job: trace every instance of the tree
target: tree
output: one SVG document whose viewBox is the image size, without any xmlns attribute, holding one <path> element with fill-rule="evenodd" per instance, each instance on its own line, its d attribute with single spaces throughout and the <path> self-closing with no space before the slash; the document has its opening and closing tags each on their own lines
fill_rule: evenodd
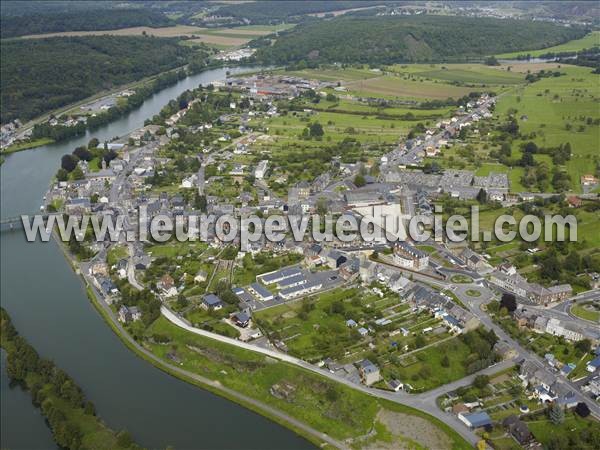
<svg viewBox="0 0 600 450">
<path fill-rule="evenodd" d="M 187 299 L 183 294 L 179 294 L 177 300 L 177 305 L 181 308 L 185 308 L 189 303 Z"/>
<path fill-rule="evenodd" d="M 576 407 L 575 411 L 580 417 L 584 417 L 584 418 L 590 415 L 590 410 L 586 403 L 584 402 L 579 402 Z"/>
<path fill-rule="evenodd" d="M 97 148 L 99 144 L 99 140 L 96 138 L 92 138 L 88 143 L 88 149 L 92 150 Z"/>
<path fill-rule="evenodd" d="M 503 293 L 501 299 L 500 306 L 506 308 L 508 312 L 513 312 L 516 310 L 517 306 L 516 298 L 514 294 L 508 293 Z"/>
<path fill-rule="evenodd" d="M 310 124 L 309 129 L 310 137 L 321 137 L 324 135 L 324 131 L 322 125 L 317 122 Z"/>
<path fill-rule="evenodd" d="M 558 425 L 564 422 L 564 411 L 561 406 L 557 403 L 555 403 L 550 406 L 548 413 L 550 420 L 556 425 Z"/>
<path fill-rule="evenodd" d="M 354 179 L 354 184 L 358 187 L 362 187 L 366 185 L 366 180 L 363 174 L 357 174 Z"/>
<path fill-rule="evenodd" d="M 65 155 L 61 158 L 61 167 L 69 173 L 73 171 L 77 165 L 78 159 L 76 156 L 69 154 Z"/>
<path fill-rule="evenodd" d="M 486 387 L 489 383 L 489 376 L 485 375 L 477 375 L 474 380 L 473 385 L 479 389 L 482 389 Z"/>
<path fill-rule="evenodd" d="M 442 367 L 448 368 L 450 366 L 450 362 L 449 358 L 447 354 L 446 353 L 442 359 L 441 363 Z"/>
<path fill-rule="evenodd" d="M 575 343 L 575 347 L 579 352 L 584 353 L 589 353 L 591 350 L 592 345 L 590 340 L 588 339 L 583 339 Z"/>
<path fill-rule="evenodd" d="M 63 167 L 59 168 L 57 172 L 56 177 L 59 182 L 62 181 L 66 181 L 68 178 L 68 174 L 69 174 Z"/>
<path fill-rule="evenodd" d="M 82 169 L 78 166 L 76 166 L 74 170 L 71 173 L 73 179 L 76 180 L 80 180 L 84 178 L 85 176 Z"/>
<path fill-rule="evenodd" d="M 500 65 L 500 64 L 496 57 L 492 55 L 493 56 L 487 57 L 484 61 L 484 63 L 489 66 L 496 66 Z"/>
<path fill-rule="evenodd" d="M 79 158 L 81 160 L 90 161 L 93 157 L 92 153 L 85 147 L 81 146 L 76 148 L 73 152 L 73 154 Z"/>
</svg>

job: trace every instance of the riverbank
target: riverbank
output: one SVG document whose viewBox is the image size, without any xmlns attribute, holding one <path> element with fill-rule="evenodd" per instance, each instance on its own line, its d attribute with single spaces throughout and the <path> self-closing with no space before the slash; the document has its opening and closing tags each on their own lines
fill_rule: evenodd
<svg viewBox="0 0 600 450">
<path fill-rule="evenodd" d="M 69 264 L 76 274 L 80 276 L 89 300 L 106 323 L 126 347 L 142 359 L 168 374 L 183 381 L 211 392 L 261 415 L 289 429 L 320 448 L 335 448 L 346 449 L 344 445 L 315 430 L 290 416 L 284 414 L 254 399 L 233 390 L 226 388 L 219 383 L 209 379 L 187 371 L 162 360 L 134 340 L 118 321 L 110 308 L 100 297 L 95 288 L 77 267 L 77 262 L 62 241 L 53 232 L 53 237 Z"/>
<path fill-rule="evenodd" d="M 96 416 L 94 405 L 85 399 L 83 392 L 65 372 L 55 366 L 51 361 L 40 358 L 34 348 L 21 337 L 15 329 L 7 312 L 1 307 L 0 312 L 0 345 L 7 353 L 7 371 L 12 383 L 18 383 L 31 394 L 33 404 L 41 410 L 52 432 L 55 442 L 63 448 L 76 449 L 82 447 L 90 450 L 117 449 L 139 449 L 140 447 L 134 444 L 128 434 L 124 432 L 117 433 L 109 428 Z"/>
<path fill-rule="evenodd" d="M 272 358 L 264 358 L 258 353 L 248 350 L 242 350 L 215 340 L 187 334 L 161 317 L 148 330 L 149 335 L 155 332 L 169 336 L 169 345 L 149 345 L 134 339 L 116 318 L 114 313 L 84 274 L 79 272 L 77 262 L 61 242 L 58 243 L 72 268 L 82 276 L 88 297 L 96 309 L 122 342 L 139 357 L 172 376 L 223 397 L 288 428 L 321 448 L 342 448 L 356 447 L 358 443 L 370 444 L 388 439 L 388 433 L 398 442 L 411 442 L 411 445 L 420 446 L 425 438 L 422 434 L 415 435 L 410 428 L 398 426 L 399 420 L 391 420 L 395 425 L 392 433 L 379 423 L 378 417 L 401 417 L 417 423 L 419 429 L 434 437 L 435 448 L 445 448 L 441 443 L 447 443 L 449 448 L 472 448 L 456 431 L 427 413 L 353 389 L 309 371 Z M 280 386 L 282 382 L 315 392 L 303 396 L 301 408 L 289 405 L 273 395 L 273 386 Z M 176 348 L 183 357 L 183 347 L 191 347 L 177 367 L 169 362 L 174 360 L 165 355 L 165 349 Z M 221 355 L 215 357 L 221 364 L 213 365 L 214 361 L 204 361 L 199 364 L 194 358 L 198 351 Z M 322 418 L 323 411 L 334 411 L 337 418 Z M 263 366 L 268 373 L 260 374 L 249 367 Z M 241 371 L 232 378 L 228 373 Z M 334 400 L 330 400 L 332 389 L 335 393 Z M 193 368 L 201 366 L 200 374 Z"/>
<path fill-rule="evenodd" d="M 34 140 L 24 141 L 10 145 L 0 152 L 0 154 L 5 155 L 17 152 L 35 148 L 45 145 L 51 144 L 55 142 L 52 138 L 40 138 Z"/>
</svg>

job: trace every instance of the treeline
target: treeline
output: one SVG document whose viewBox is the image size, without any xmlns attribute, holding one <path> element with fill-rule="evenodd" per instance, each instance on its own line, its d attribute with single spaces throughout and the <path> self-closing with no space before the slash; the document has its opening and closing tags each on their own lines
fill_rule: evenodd
<svg viewBox="0 0 600 450">
<path fill-rule="evenodd" d="M 302 24 L 280 35 L 274 45 L 265 45 L 267 37 L 254 41 L 258 50 L 254 57 L 257 62 L 270 64 L 313 63 L 358 63 L 385 64 L 413 62 L 467 61 L 487 55 L 534 47 L 539 48 L 555 45 L 584 36 L 586 32 L 581 28 L 573 27 L 567 28 L 548 23 L 449 16 L 362 17 L 345 16 L 329 20 Z"/>
<path fill-rule="evenodd" d="M 87 36 L 83 37 L 59 37 L 44 39 L 3 40 L 0 44 L 0 85 L 2 107 L 0 121 L 4 123 L 15 119 L 28 120 L 51 110 L 67 105 L 105 90 L 182 66 L 194 55 L 194 50 L 178 44 L 178 39 L 132 36 Z"/>
<path fill-rule="evenodd" d="M 247 19 L 252 23 L 266 23 L 277 22 L 287 19 L 298 19 L 303 15 L 315 13 L 333 11 L 371 6 L 375 6 L 369 1 L 272 1 L 264 2 L 260 1 L 241 4 L 230 5 L 221 7 L 216 11 L 216 15 Z"/>
<path fill-rule="evenodd" d="M 0 308 L 1 347 L 7 352 L 6 369 L 11 382 L 19 384 L 31 393 L 33 404 L 41 410 L 51 429 L 55 441 L 61 448 L 72 449 L 88 448 L 93 447 L 86 440 L 87 435 L 92 439 L 101 439 L 107 448 L 122 449 L 140 449 L 126 432 L 117 433 L 106 427 L 96 415 L 94 404 L 86 399 L 81 389 L 69 375 L 49 360 L 41 358 L 37 352 L 15 329 L 5 308 Z"/>
<path fill-rule="evenodd" d="M 55 12 L 39 12 L 16 17 L 3 17 L 0 21 L 0 37 L 7 38 L 36 34 L 73 31 L 84 31 L 107 30 L 139 26 L 158 27 L 171 25 L 174 23 L 160 12 L 150 9 L 101 9 L 92 7 L 86 10 L 82 10 Z"/>
</svg>

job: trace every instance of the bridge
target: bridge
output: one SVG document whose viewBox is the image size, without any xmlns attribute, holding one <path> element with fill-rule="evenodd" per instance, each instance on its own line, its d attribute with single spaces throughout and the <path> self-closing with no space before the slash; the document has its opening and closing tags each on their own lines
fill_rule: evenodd
<svg viewBox="0 0 600 450">
<path fill-rule="evenodd" d="M 15 216 L 0 219 L 0 232 L 16 231 L 17 230 L 23 229 L 23 224 L 22 220 L 21 215 Z M 50 215 L 58 215 L 58 213 L 42 213 L 41 216 L 45 223 Z M 23 214 L 30 218 L 41 213 L 32 213 L 28 214 Z"/>
</svg>

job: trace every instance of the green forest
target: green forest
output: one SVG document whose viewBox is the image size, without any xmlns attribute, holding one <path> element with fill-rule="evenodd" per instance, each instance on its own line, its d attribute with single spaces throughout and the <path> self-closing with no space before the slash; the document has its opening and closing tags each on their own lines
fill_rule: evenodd
<svg viewBox="0 0 600 450">
<path fill-rule="evenodd" d="M 255 56 L 257 62 L 273 64 L 315 64 L 325 62 L 387 64 L 407 62 L 452 61 L 459 62 L 487 55 L 516 50 L 547 47 L 585 36 L 586 29 L 572 27 L 568 28 L 548 23 L 462 17 L 435 16 L 369 17 L 348 16 L 325 21 L 302 24 L 282 34 L 272 46 L 267 37 L 254 41 L 253 45 L 260 48 Z"/>
<path fill-rule="evenodd" d="M 184 65 L 195 52 L 188 47 L 179 45 L 177 39 L 124 36 L 86 36 L 2 41 L 0 45 L 0 84 L 2 108 L 0 121 L 4 123 L 16 119 L 27 120 L 95 94 L 101 91 Z"/>
<path fill-rule="evenodd" d="M 1 38 L 6 38 L 45 33 L 71 31 L 107 30 L 138 26 L 158 27 L 172 25 L 171 21 L 160 12 L 147 9 L 122 9 L 118 10 L 108 9 L 91 9 L 87 10 L 79 10 L 56 13 L 32 13 L 27 15 L 14 17 L 2 17 L 0 32 Z"/>
<path fill-rule="evenodd" d="M 267 23 L 271 21 L 278 21 L 308 14 L 372 6 L 375 5 L 369 1 L 310 1 L 282 1 L 254 2 L 224 6 L 217 11 L 217 14 L 223 16 L 230 16 L 238 18 L 244 18 L 253 23 Z M 383 4 L 384 2 L 376 4 Z"/>
</svg>

